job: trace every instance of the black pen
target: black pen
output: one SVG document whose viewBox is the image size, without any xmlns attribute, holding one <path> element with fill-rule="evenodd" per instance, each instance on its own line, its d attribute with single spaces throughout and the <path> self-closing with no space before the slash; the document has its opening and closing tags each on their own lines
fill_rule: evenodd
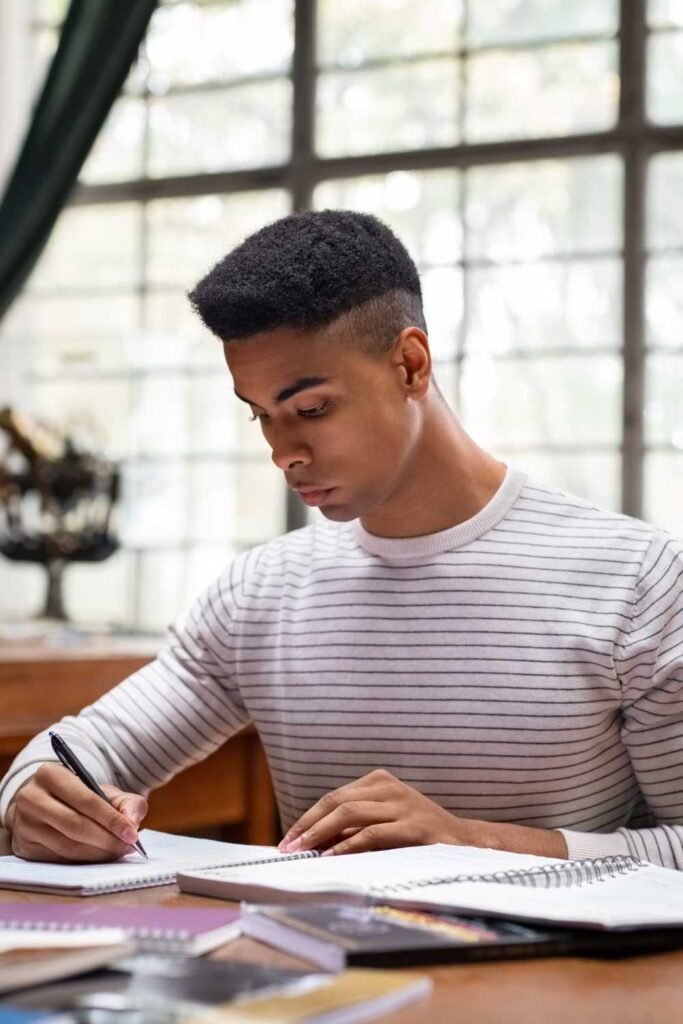
<svg viewBox="0 0 683 1024">
<path fill-rule="evenodd" d="M 107 802 L 110 806 L 114 806 L 111 801 L 65 741 L 57 734 L 50 730 L 49 735 L 53 750 L 62 764 L 71 771 L 93 792 Z M 133 847 L 148 860 L 148 856 L 139 839 Z"/>
</svg>

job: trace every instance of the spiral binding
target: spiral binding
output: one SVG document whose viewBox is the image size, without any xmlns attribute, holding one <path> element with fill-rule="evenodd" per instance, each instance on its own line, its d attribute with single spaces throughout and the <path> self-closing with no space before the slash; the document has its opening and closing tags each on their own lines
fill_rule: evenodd
<svg viewBox="0 0 683 1024">
<path fill-rule="evenodd" d="M 298 860 L 320 856 L 319 852 L 315 850 L 311 850 L 290 854 L 283 854 L 277 857 L 273 857 L 239 862 L 221 863 L 203 866 L 199 868 L 179 868 L 173 871 L 155 875 L 139 876 L 119 882 L 103 882 L 90 884 L 81 891 L 89 894 L 121 891 L 135 888 L 141 888 L 173 883 L 179 871 L 188 870 L 206 872 L 254 866 L 262 864 L 279 863 L 285 860 Z"/>
<path fill-rule="evenodd" d="M 600 858 L 588 858 L 556 864 L 539 866 L 530 868 L 495 872 L 487 874 L 463 874 L 428 878 L 367 888 L 370 894 L 382 896 L 434 885 L 469 882 L 519 885 L 532 888 L 564 888 L 599 882 L 636 871 L 646 866 L 646 862 L 624 855 L 616 855 Z"/>
</svg>

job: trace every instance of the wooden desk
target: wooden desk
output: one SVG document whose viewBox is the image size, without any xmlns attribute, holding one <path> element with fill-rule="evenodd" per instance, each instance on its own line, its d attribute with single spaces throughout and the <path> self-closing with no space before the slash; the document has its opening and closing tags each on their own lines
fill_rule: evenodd
<svg viewBox="0 0 683 1024">
<path fill-rule="evenodd" d="M 53 647 L 44 642 L 0 642 L 0 777 L 4 775 L 13 758 L 35 734 L 67 714 L 74 714 L 155 657 L 158 642 L 136 638 L 92 638 L 71 646 Z M 248 727 L 203 762 L 188 769 L 151 795 L 149 813 L 144 826 L 165 831 L 195 832 L 218 827 L 236 841 L 270 845 L 277 841 L 276 808 L 267 762 L 255 729 Z"/>
<path fill-rule="evenodd" d="M 651 956 L 635 957 L 620 961 L 562 958 L 501 962 L 414 969 L 415 974 L 427 974 L 433 979 L 435 988 L 430 998 L 381 1019 L 389 1024 L 528 1024 L 678 1024 L 683 1003 L 683 951 Z M 174 885 L 101 896 L 98 900 L 122 904 L 181 906 L 226 906 L 221 901 L 181 894 Z M 272 950 L 250 939 L 240 939 L 211 954 L 214 958 L 245 960 L 284 966 L 305 966 L 303 962 Z M 21 901 L 40 900 L 48 897 L 0 889 L 0 900 Z M 49 897 L 70 902 L 75 898 Z"/>
</svg>

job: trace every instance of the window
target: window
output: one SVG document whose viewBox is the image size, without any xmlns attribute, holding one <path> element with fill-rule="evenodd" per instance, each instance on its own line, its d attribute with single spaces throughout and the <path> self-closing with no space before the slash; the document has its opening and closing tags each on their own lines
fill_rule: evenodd
<svg viewBox="0 0 683 1024">
<path fill-rule="evenodd" d="M 157 9 L 139 59 L 83 170 L 81 187 L 63 215 L 23 297 L 3 326 L 2 343 L 23 356 L 22 391 L 34 409 L 69 425 L 77 435 L 123 460 L 122 550 L 103 567 L 70 569 L 68 595 L 73 613 L 159 630 L 238 550 L 306 521 L 307 512 L 286 493 L 256 428 L 234 399 L 218 348 L 190 311 L 183 294 L 210 265 L 250 231 L 292 209 L 347 206 L 377 213 L 405 239 L 421 270 L 437 380 L 474 436 L 501 457 L 560 487 L 683 533 L 683 304 L 677 287 L 683 261 L 683 17 L 679 0 L 573 0 L 313 0 L 169 0 Z M 36 39 L 47 49 L 60 4 L 39 0 Z"/>
</svg>

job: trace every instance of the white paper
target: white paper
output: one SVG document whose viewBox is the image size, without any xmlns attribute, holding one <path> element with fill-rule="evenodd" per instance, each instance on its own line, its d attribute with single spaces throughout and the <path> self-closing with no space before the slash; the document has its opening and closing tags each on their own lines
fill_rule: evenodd
<svg viewBox="0 0 683 1024">
<path fill-rule="evenodd" d="M 218 864 L 238 863 L 267 856 L 278 856 L 275 848 L 225 843 L 163 833 L 144 829 L 140 834 L 140 839 L 149 856 L 147 861 L 137 853 L 132 853 L 118 862 L 99 864 L 57 864 L 25 860 L 12 855 L 0 857 L 0 885 L 53 888 L 84 889 L 104 889 L 110 887 L 134 887 L 146 879 L 163 878 L 172 880 L 178 870 L 191 870 Z"/>
<path fill-rule="evenodd" d="M 80 929 L 76 931 L 31 928 L 17 929 L 0 928 L 0 953 L 16 950 L 43 949 L 89 948 L 95 946 L 119 945 L 130 940 L 125 930 L 100 928 L 94 929 Z"/>
<path fill-rule="evenodd" d="M 546 887 L 498 882 L 438 881 L 460 875 L 486 875 L 559 865 L 571 869 L 571 861 L 494 850 L 438 845 L 284 863 L 224 869 L 202 873 L 203 877 L 229 882 L 231 898 L 240 898 L 238 888 L 244 885 L 245 898 L 253 901 L 272 900 L 278 895 L 328 893 L 367 898 L 369 902 L 388 902 L 397 905 L 489 914 L 519 919 L 612 928 L 683 925 L 683 873 L 643 863 L 627 873 L 576 884 Z"/>
</svg>

